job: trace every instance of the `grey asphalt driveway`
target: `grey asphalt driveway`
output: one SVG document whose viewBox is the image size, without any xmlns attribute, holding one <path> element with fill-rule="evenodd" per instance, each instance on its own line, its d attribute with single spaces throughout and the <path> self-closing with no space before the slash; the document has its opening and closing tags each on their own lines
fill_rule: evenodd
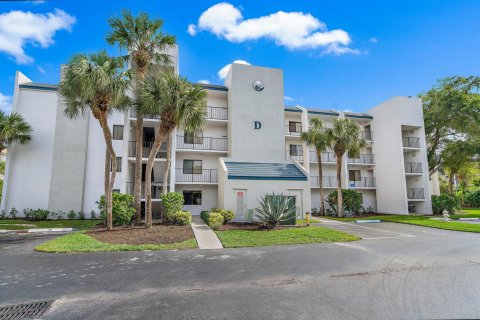
<svg viewBox="0 0 480 320">
<path fill-rule="evenodd" d="M 480 235 L 389 223 L 365 225 L 333 224 L 329 226 L 358 234 L 367 239 L 355 242 L 301 245 L 260 248 L 143 252 L 126 252 L 71 254 L 45 254 L 30 251 L 34 246 L 43 241 L 39 236 L 12 241 L 0 236 L 0 243 L 11 242 L 7 245 L 0 244 L 0 305 L 47 299 L 55 300 L 43 319 L 297 319 L 414 319 L 437 318 L 480 318 Z"/>
</svg>

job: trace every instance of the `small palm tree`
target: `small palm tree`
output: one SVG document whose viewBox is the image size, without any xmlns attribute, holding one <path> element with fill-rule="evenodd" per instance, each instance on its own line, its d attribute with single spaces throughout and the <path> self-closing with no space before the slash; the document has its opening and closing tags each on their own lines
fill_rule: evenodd
<svg viewBox="0 0 480 320">
<path fill-rule="evenodd" d="M 31 139 L 31 134 L 32 130 L 29 124 L 25 121 L 21 115 L 17 113 L 6 114 L 0 110 L 0 153 L 9 146 L 13 144 L 19 144 L 24 145 L 29 143 Z"/>
<path fill-rule="evenodd" d="M 348 153 L 351 157 L 355 157 L 359 156 L 361 150 L 367 146 L 367 141 L 360 136 L 361 129 L 358 124 L 348 119 L 342 118 L 333 120 L 333 127 L 327 131 L 328 141 L 336 156 L 337 189 L 338 195 L 338 216 L 343 217 L 343 206 L 341 178 L 342 160 L 345 153 Z"/>
<path fill-rule="evenodd" d="M 312 118 L 310 122 L 312 126 L 307 132 L 303 132 L 301 136 L 302 141 L 310 147 L 315 147 L 316 153 L 318 160 L 318 166 L 320 194 L 320 214 L 325 215 L 324 205 L 323 182 L 323 173 L 321 153 L 327 149 L 328 143 L 328 138 L 327 131 L 322 120 L 318 118 Z"/>
<path fill-rule="evenodd" d="M 107 206 L 107 229 L 112 230 L 112 192 L 117 170 L 116 155 L 112 143 L 112 135 L 107 120 L 110 114 L 115 110 L 125 110 L 128 106 L 129 100 L 125 93 L 129 84 L 128 80 L 123 71 L 124 65 L 123 59 L 110 57 L 104 49 L 98 53 L 86 55 L 87 54 L 78 54 L 72 57 L 67 68 L 63 79 L 60 84 L 60 94 L 65 98 L 65 113 L 67 117 L 73 119 L 90 111 L 101 127 L 106 145 L 105 172 L 105 199 Z"/>
<path fill-rule="evenodd" d="M 151 186 L 151 176 L 155 157 L 161 146 L 162 141 L 171 134 L 177 126 L 183 129 L 187 132 L 197 132 L 204 128 L 206 121 L 206 94 L 205 90 L 198 86 L 193 86 L 185 79 L 171 73 L 160 73 L 155 67 L 150 70 L 145 79 L 142 99 L 144 104 L 149 113 L 160 115 L 161 121 L 155 140 L 149 155 L 146 167 L 145 174 L 146 222 L 146 227 L 151 227 L 152 223 Z"/>
<path fill-rule="evenodd" d="M 176 42 L 175 37 L 163 34 L 161 30 L 164 21 L 160 19 L 151 19 L 147 13 L 143 12 L 136 17 L 132 16 L 130 11 L 124 10 L 121 17 L 116 17 L 109 19 L 109 23 L 111 30 L 107 36 L 107 42 L 112 45 L 116 45 L 122 50 L 128 51 L 124 58 L 128 61 L 133 73 L 133 83 L 132 90 L 134 97 L 133 107 L 136 112 L 136 124 L 135 128 L 136 142 L 136 153 L 134 187 L 134 205 L 136 209 L 136 219 L 139 223 L 141 219 L 141 193 L 143 137 L 143 115 L 145 114 L 140 98 L 144 79 L 149 66 L 153 63 L 167 65 L 171 64 L 171 57 L 165 51 L 174 46 Z"/>
</svg>

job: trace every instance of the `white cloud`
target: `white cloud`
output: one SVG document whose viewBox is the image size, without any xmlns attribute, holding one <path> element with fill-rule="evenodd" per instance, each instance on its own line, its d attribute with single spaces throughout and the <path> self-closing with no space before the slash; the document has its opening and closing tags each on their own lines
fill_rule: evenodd
<svg viewBox="0 0 480 320">
<path fill-rule="evenodd" d="M 286 101 L 291 102 L 295 100 L 295 99 L 289 96 L 286 96 L 285 94 L 284 99 Z"/>
<path fill-rule="evenodd" d="M 218 71 L 218 75 L 220 79 L 224 80 L 227 76 L 230 68 L 231 66 L 231 64 L 227 64 Z M 241 64 L 250 65 L 250 63 L 244 60 L 235 60 L 233 63 Z"/>
<path fill-rule="evenodd" d="M 273 40 L 277 45 L 286 47 L 289 49 L 313 49 L 321 47 L 335 46 L 337 48 L 345 48 L 351 43 L 351 39 L 349 35 L 346 31 L 340 29 L 328 30 L 324 23 L 310 14 L 301 12 L 286 12 L 280 11 L 268 15 L 250 19 L 244 19 L 240 10 L 229 3 L 224 2 L 215 5 L 203 12 L 199 18 L 197 25 L 190 24 L 189 29 L 196 31 L 191 35 L 195 35 L 199 31 L 207 31 L 212 33 L 221 38 L 224 38 L 231 42 L 240 43 L 245 41 L 262 39 L 263 38 Z M 352 53 L 347 50 L 343 50 L 344 53 Z"/>
<path fill-rule="evenodd" d="M 10 113 L 11 109 L 12 97 L 10 96 L 2 95 L 4 94 L 0 93 L 0 110 L 6 113 Z"/>
<path fill-rule="evenodd" d="M 352 54 L 357 55 L 362 53 L 359 50 L 350 48 L 349 47 L 339 46 L 335 44 L 333 44 L 329 46 L 322 52 L 322 55 L 329 54 L 337 55 L 348 54 Z"/>
<path fill-rule="evenodd" d="M 0 14 L 0 50 L 10 56 L 14 57 L 17 63 L 22 64 L 27 64 L 31 63 L 35 60 L 24 52 L 26 44 L 38 45 L 44 49 L 55 43 L 53 37 L 57 31 L 64 30 L 70 31 L 76 20 L 74 17 L 59 9 L 56 9 L 52 12 L 41 14 L 35 14 L 31 12 L 19 11 L 11 11 L 6 13 Z"/>
<path fill-rule="evenodd" d="M 210 84 L 210 81 L 205 79 L 201 79 L 203 80 L 199 80 L 198 83 L 206 84 Z"/>
<path fill-rule="evenodd" d="M 196 30 L 196 26 L 194 24 L 190 24 L 187 29 L 187 31 L 191 36 L 195 36 L 197 32 Z"/>
<path fill-rule="evenodd" d="M 45 70 L 40 66 L 37 66 L 37 69 L 40 73 L 45 74 L 46 74 Z"/>
<path fill-rule="evenodd" d="M 378 39 L 373 37 L 369 39 L 369 42 L 374 43 L 378 43 Z"/>
</svg>

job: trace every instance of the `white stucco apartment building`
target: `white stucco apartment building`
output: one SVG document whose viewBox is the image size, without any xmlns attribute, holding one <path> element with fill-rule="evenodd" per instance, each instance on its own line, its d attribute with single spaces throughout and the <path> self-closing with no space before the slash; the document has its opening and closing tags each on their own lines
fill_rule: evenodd
<svg viewBox="0 0 480 320">
<path fill-rule="evenodd" d="M 364 206 L 380 213 L 405 214 L 410 212 L 431 214 L 430 190 L 421 99 L 411 97 L 394 97 L 362 113 L 312 109 L 301 106 L 284 106 L 283 70 L 240 64 L 232 64 L 224 86 L 200 84 L 208 92 L 207 127 L 196 135 L 187 135 L 180 128 L 174 133 L 172 147 L 172 163 L 169 181 L 169 190 L 184 193 L 186 209 L 195 214 L 216 207 L 234 210 L 240 220 L 248 210 L 256 208 L 260 197 L 267 192 L 288 194 L 296 198 L 298 215 L 319 207 L 318 163 L 315 152 L 301 142 L 300 133 L 308 129 L 310 118 L 319 117 L 329 125 L 333 119 L 345 117 L 357 122 L 363 129 L 362 134 L 369 142 L 359 158 L 344 157 L 342 183 L 345 188 L 352 188 L 362 193 Z M 90 115 L 74 120 L 65 119 L 57 85 L 35 83 L 17 71 L 12 111 L 20 113 L 33 128 L 32 143 L 24 146 L 14 145 L 9 148 L 1 208 L 7 212 L 14 206 L 20 212 L 26 208 L 40 208 L 55 211 L 98 211 L 96 203 L 103 191 L 103 178 L 105 146 L 100 127 L 95 119 Z M 135 112 L 114 113 L 109 120 L 114 137 L 114 147 L 119 158 L 119 167 L 115 187 L 119 192 L 132 193 L 133 189 L 135 157 Z M 161 189 L 166 152 L 164 145 L 155 160 L 153 178 L 154 215 L 159 214 Z M 335 157 L 331 150 L 322 153 L 325 195 L 337 188 Z M 145 165 L 159 121 L 155 116 L 146 116 L 144 123 L 143 152 Z"/>
</svg>

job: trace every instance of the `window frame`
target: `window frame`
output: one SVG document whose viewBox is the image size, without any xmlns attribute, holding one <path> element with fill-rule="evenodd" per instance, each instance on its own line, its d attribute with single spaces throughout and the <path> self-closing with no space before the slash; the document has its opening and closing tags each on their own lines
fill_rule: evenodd
<svg viewBox="0 0 480 320">
<path fill-rule="evenodd" d="M 202 174 L 203 170 L 203 162 L 202 160 L 190 159 L 184 159 L 183 162 L 183 168 L 182 170 L 183 174 Z M 191 169 L 189 168 L 187 168 L 186 163 L 189 163 L 187 162 L 191 163 Z M 195 163 L 200 164 L 200 168 L 196 168 Z"/>
<path fill-rule="evenodd" d="M 294 133 L 301 133 L 301 124 L 303 123 L 296 121 L 289 121 L 289 125 L 288 123 L 289 128 L 289 132 Z M 299 128 L 300 128 L 300 131 L 296 130 Z M 292 128 L 294 128 L 294 129 L 292 132 Z"/>
<path fill-rule="evenodd" d="M 184 144 L 203 144 L 203 132 L 194 132 L 196 133 L 188 132 L 184 132 Z"/>
<path fill-rule="evenodd" d="M 116 157 L 117 167 L 117 171 L 116 171 L 117 173 L 122 172 L 122 157 Z M 110 172 L 112 172 L 112 162 L 110 162 Z"/>
<path fill-rule="evenodd" d="M 123 137 L 124 125 L 113 125 L 112 134 L 112 139 L 115 140 L 123 140 Z M 119 130 L 118 132 L 118 128 L 121 128 L 120 132 Z M 121 136 L 122 137 L 118 137 L 119 133 Z"/>
<path fill-rule="evenodd" d="M 354 170 L 350 169 L 349 172 L 349 181 L 356 182 L 360 181 L 362 180 L 361 171 L 362 170 Z M 351 179 L 352 175 L 350 174 L 353 173 L 353 175 L 354 179 Z M 358 173 L 358 177 L 357 176 L 357 171 Z M 357 181 L 357 177 L 358 179 Z"/>
<path fill-rule="evenodd" d="M 182 194 L 183 194 L 185 201 L 184 200 L 184 205 L 202 205 L 202 190 L 183 190 Z M 186 194 L 191 194 L 191 196 L 186 196 Z M 191 200 L 191 204 L 190 201 L 187 200 Z M 194 196 L 195 194 L 196 196 L 196 197 Z M 199 198 L 198 196 L 199 194 Z M 199 199 L 199 203 L 198 201 Z"/>
<path fill-rule="evenodd" d="M 290 144 L 289 147 L 290 156 L 303 156 L 303 146 L 301 145 L 294 144 Z"/>
</svg>

